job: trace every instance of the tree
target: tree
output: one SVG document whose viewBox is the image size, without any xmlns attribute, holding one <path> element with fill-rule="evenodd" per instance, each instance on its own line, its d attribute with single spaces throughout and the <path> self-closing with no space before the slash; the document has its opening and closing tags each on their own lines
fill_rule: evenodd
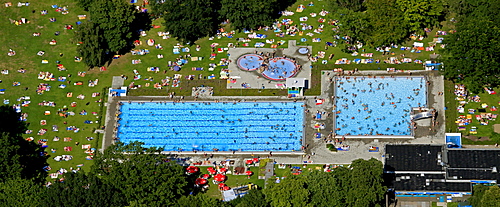
<svg viewBox="0 0 500 207">
<path fill-rule="evenodd" d="M 373 46 L 390 45 L 388 44 L 402 42 L 408 35 L 408 27 L 406 21 L 405 21 L 401 11 L 397 9 L 396 0 L 366 0 L 363 5 L 367 8 L 366 13 L 368 17 L 368 21 L 370 24 L 372 29 L 369 33 L 369 35 L 366 39 L 366 43 Z"/>
<path fill-rule="evenodd" d="M 416 32 L 420 34 L 423 33 L 423 28 L 430 28 L 439 24 L 439 20 L 443 17 L 444 13 L 444 8 L 442 0 L 396 0 L 396 4 L 402 14 L 405 21 L 408 25 L 409 32 Z"/>
<path fill-rule="evenodd" d="M 76 173 L 64 174 L 65 182 L 56 182 L 46 189 L 46 196 L 43 198 L 40 206 L 104 206 L 102 207 L 111 206 L 123 206 L 126 204 L 123 196 L 119 194 L 117 189 L 115 189 L 110 185 L 103 183 L 98 177 L 91 173 L 87 175 L 83 172 Z"/>
<path fill-rule="evenodd" d="M 19 178 L 28 179 L 35 179 L 35 182 L 42 182 L 45 178 L 47 174 L 42 168 L 47 165 L 46 160 L 46 156 L 43 156 L 43 149 L 39 146 L 32 142 L 27 141 L 21 136 L 26 130 L 26 124 L 22 121 L 20 121 L 20 114 L 14 111 L 12 107 L 4 105 L 0 107 L 0 115 L 3 119 L 0 119 L 0 146 L 2 146 L 2 153 L 0 153 L 0 179 L 2 180 Z"/>
<path fill-rule="evenodd" d="M 137 14 L 134 9 L 133 6 L 121 0 L 80 0 L 80 4 L 90 4 L 89 6 L 90 20 L 77 27 L 76 38 L 80 44 L 77 48 L 77 52 L 83 59 L 87 66 L 91 68 L 104 65 L 106 62 L 111 61 L 111 57 L 117 53 L 122 53 L 130 49 L 133 35 L 132 31 L 134 20 Z"/>
<path fill-rule="evenodd" d="M 237 198 L 234 200 L 230 201 L 230 205 L 237 207 L 257 207 L 255 206 L 262 207 L 267 207 L 270 205 L 266 202 L 265 198 L 265 194 L 264 196 L 263 190 L 257 189 L 251 189 L 245 196 Z"/>
<path fill-rule="evenodd" d="M 91 6 L 94 2 L 96 0 L 77 0 L 78 5 L 84 9 L 85 11 L 89 11 L 89 10 Z"/>
<path fill-rule="evenodd" d="M 135 17 L 135 11 L 132 5 L 129 4 L 122 0 L 95 0 L 90 9 L 90 14 L 91 20 L 96 24 L 94 25 L 103 30 L 100 37 L 104 39 L 103 43 L 107 44 L 106 49 L 110 52 L 118 52 L 128 47 L 128 43 L 132 35 L 131 27 Z"/>
<path fill-rule="evenodd" d="M 180 41 L 184 43 L 192 43 L 200 38 L 205 37 L 209 35 L 213 35 L 218 28 L 219 22 L 217 11 L 220 7 L 219 1 L 207 0 L 172 0 L 164 2 L 158 1 L 153 1 L 152 4 L 153 11 L 156 16 L 162 16 L 164 21 L 163 24 L 167 32 L 169 32 Z"/>
<path fill-rule="evenodd" d="M 363 1 L 365 0 L 330 0 L 329 6 L 330 5 L 337 7 L 348 9 L 355 12 L 362 11 L 364 10 Z"/>
<path fill-rule="evenodd" d="M 216 207 L 214 206 L 220 207 L 229 206 L 223 202 L 218 199 L 215 198 L 204 194 L 196 194 L 198 195 L 193 195 L 183 196 L 177 200 L 176 207 Z"/>
<path fill-rule="evenodd" d="M 493 186 L 489 187 L 489 189 L 485 192 L 483 197 L 481 200 L 481 205 L 478 206 L 482 207 L 480 206 L 491 207 L 500 207 L 500 189 L 497 184 Z"/>
<path fill-rule="evenodd" d="M 356 41 L 367 42 L 371 34 L 370 32 L 372 28 L 367 15 L 366 12 L 355 12 L 348 9 L 343 8 L 334 13 L 336 19 L 340 20 L 341 25 L 338 30 L 338 34 L 342 36 L 346 36 L 346 35 L 350 37 L 350 42 L 355 45 Z"/>
<path fill-rule="evenodd" d="M 307 185 L 305 177 L 292 175 L 284 179 L 279 183 L 269 182 L 264 192 L 266 196 L 266 199 L 271 206 L 278 207 L 306 206 L 312 206 L 309 204 L 310 198 L 310 192 L 307 188 Z"/>
<path fill-rule="evenodd" d="M 359 159 L 352 162 L 349 183 L 349 187 L 347 191 L 347 202 L 348 206 L 360 207 L 373 206 L 381 206 L 383 202 L 386 189 L 382 184 L 383 182 L 383 166 L 381 162 L 375 158 L 371 158 L 370 160 Z"/>
<path fill-rule="evenodd" d="M 164 155 L 160 155 L 158 150 L 154 148 L 148 149 L 143 149 L 142 143 L 135 142 L 130 144 L 118 143 L 109 147 L 105 150 L 104 154 L 97 156 L 93 168 L 93 172 L 100 174 L 104 182 L 112 186 L 126 198 L 127 202 L 132 203 L 137 206 L 145 205 L 152 206 L 173 206 L 179 198 L 187 192 L 192 190 L 188 187 L 189 179 L 185 174 L 182 166 L 164 159 Z"/>
<path fill-rule="evenodd" d="M 349 174 L 349 170 L 343 167 L 335 169 L 332 173 L 327 173 L 318 171 L 314 171 L 310 174 L 306 176 L 307 184 L 311 196 L 310 203 L 313 206 L 332 206 L 341 207 L 346 206 L 345 197 L 347 189 L 343 187 L 349 183 L 345 176 Z"/>
<path fill-rule="evenodd" d="M 100 37 L 102 36 L 103 32 L 99 26 L 92 22 L 87 21 L 82 23 L 78 28 L 78 32 L 76 34 L 76 39 L 80 42 L 77 48 L 78 53 L 82 58 L 85 64 L 90 68 L 96 67 L 104 65 L 107 61 L 106 48 L 107 48 L 103 41 Z"/>
<path fill-rule="evenodd" d="M 446 56 L 444 60 L 445 62 L 444 76 L 448 79 L 455 80 L 459 80 L 466 84 L 469 90 L 474 93 L 482 91 L 484 86 L 490 86 L 494 87 L 500 85 L 500 80 L 498 74 L 500 63 L 500 58 L 497 54 L 500 49 L 500 28 L 496 25 L 499 25 L 500 21 L 496 13 L 500 6 L 497 4 L 490 3 L 483 6 L 477 7 L 469 13 L 459 18 L 460 20 L 456 25 L 457 32 L 448 36 L 444 41 L 446 45 L 445 52 Z"/>
<path fill-rule="evenodd" d="M 232 27 L 238 30 L 249 29 L 255 29 L 261 26 L 270 25 L 274 20 L 279 11 L 279 0 L 273 0 L 264 1 L 256 0 L 221 0 L 222 7 L 219 13 L 223 17 L 221 18 L 229 19 Z"/>
<path fill-rule="evenodd" d="M 470 202 L 472 206 L 477 207 L 481 207 L 481 203 L 484 195 L 485 193 L 489 188 L 489 186 L 487 186 L 480 184 L 482 185 L 477 185 L 473 186 L 473 195 L 468 199 Z"/>
<path fill-rule="evenodd" d="M 0 183 L 0 206 L 22 206 L 37 207 L 41 206 L 41 200 L 46 196 L 44 189 L 40 183 L 36 183 L 32 180 L 16 178 L 11 179 L 7 179 Z"/>
</svg>

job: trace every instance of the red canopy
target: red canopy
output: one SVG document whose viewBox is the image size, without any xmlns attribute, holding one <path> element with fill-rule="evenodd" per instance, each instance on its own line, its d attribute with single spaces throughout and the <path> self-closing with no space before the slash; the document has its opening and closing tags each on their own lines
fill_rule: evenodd
<svg viewBox="0 0 500 207">
<path fill-rule="evenodd" d="M 205 179 L 201 178 L 198 178 L 195 180 L 195 184 L 198 185 L 203 185 L 207 184 L 208 181 Z"/>
<path fill-rule="evenodd" d="M 220 183 L 217 185 L 221 188 L 227 185 L 223 183 Z"/>
<path fill-rule="evenodd" d="M 246 164 L 251 165 L 249 164 L 253 164 L 253 160 L 249 159 L 250 160 L 246 160 Z"/>
<path fill-rule="evenodd" d="M 210 173 L 210 171 L 214 171 L 216 170 L 212 167 L 208 167 L 207 169 Z"/>
<path fill-rule="evenodd" d="M 211 176 L 208 174 L 203 174 L 202 177 L 204 179 L 209 179 Z"/>
<path fill-rule="evenodd" d="M 227 172 L 228 169 L 226 168 L 220 168 L 219 171 L 223 173 L 226 172 Z"/>
<path fill-rule="evenodd" d="M 228 186 L 224 186 L 223 189 L 225 191 L 230 190 L 230 187 Z"/>
<path fill-rule="evenodd" d="M 222 174 L 218 174 L 214 176 L 214 180 L 218 182 L 223 182 L 226 178 L 226 176 Z"/>
<path fill-rule="evenodd" d="M 213 169 L 208 169 L 209 173 L 213 175 L 217 173 L 217 171 L 216 170 L 212 168 Z"/>
<path fill-rule="evenodd" d="M 191 173 L 189 174 L 195 173 L 199 171 L 199 168 L 195 166 L 190 166 L 186 168 L 187 173 Z"/>
<path fill-rule="evenodd" d="M 246 171 L 246 175 L 250 175 L 249 176 L 253 174 L 253 172 L 251 171 Z"/>
<path fill-rule="evenodd" d="M 258 163 L 259 162 L 259 158 L 253 158 L 253 162 L 256 163 Z"/>
</svg>

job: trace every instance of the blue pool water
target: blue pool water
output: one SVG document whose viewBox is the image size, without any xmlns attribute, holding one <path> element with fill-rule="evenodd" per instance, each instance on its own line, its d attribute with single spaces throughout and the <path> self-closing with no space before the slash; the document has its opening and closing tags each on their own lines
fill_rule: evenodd
<svg viewBox="0 0 500 207">
<path fill-rule="evenodd" d="M 426 80 L 422 77 L 383 77 L 372 78 L 354 77 L 350 77 L 341 77 L 336 79 L 336 114 L 336 133 L 342 135 L 411 135 L 411 128 L 410 111 L 412 107 L 426 107 Z"/>
<path fill-rule="evenodd" d="M 240 69 L 251 71 L 253 70 L 257 70 L 262 64 L 264 60 L 263 57 L 255 54 L 245 54 L 247 55 L 243 55 L 237 59 L 237 64 Z"/>
<path fill-rule="evenodd" d="M 149 103 L 127 102 L 122 102 L 118 131 L 118 138 L 125 143 L 136 141 L 145 142 L 144 147 L 159 147 L 167 151 L 212 151 L 216 149 L 220 151 L 299 151 L 301 147 L 304 113 L 303 103 L 285 102 L 276 102 L 220 103 L 197 102 L 175 103 L 161 103 L 153 102 Z"/>
<path fill-rule="evenodd" d="M 263 71 L 262 75 L 266 78 L 272 80 L 286 80 L 286 78 L 289 78 L 294 76 L 296 72 L 295 70 L 297 66 L 291 59 L 280 57 L 276 58 L 274 58 L 269 60 L 268 68 L 264 71 Z"/>
</svg>

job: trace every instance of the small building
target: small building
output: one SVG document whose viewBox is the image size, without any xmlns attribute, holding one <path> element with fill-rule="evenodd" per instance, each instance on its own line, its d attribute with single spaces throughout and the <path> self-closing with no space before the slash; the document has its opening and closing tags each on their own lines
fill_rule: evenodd
<svg viewBox="0 0 500 207">
<path fill-rule="evenodd" d="M 297 97 L 303 96 L 304 89 L 308 88 L 307 87 L 308 81 L 306 78 L 287 78 L 286 81 L 286 85 L 288 92 L 288 98 Z"/>
</svg>

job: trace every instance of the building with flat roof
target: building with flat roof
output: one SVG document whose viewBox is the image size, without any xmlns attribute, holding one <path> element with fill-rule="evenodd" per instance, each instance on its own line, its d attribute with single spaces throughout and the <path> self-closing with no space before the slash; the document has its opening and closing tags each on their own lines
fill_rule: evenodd
<svg viewBox="0 0 500 207">
<path fill-rule="evenodd" d="M 386 145 L 384 170 L 386 184 L 398 195 L 470 195 L 472 191 L 472 187 L 477 184 L 496 184 L 500 179 L 500 174 L 496 171 L 500 165 L 500 149 L 477 149 L 447 148 L 443 145 L 428 145 Z"/>
</svg>

